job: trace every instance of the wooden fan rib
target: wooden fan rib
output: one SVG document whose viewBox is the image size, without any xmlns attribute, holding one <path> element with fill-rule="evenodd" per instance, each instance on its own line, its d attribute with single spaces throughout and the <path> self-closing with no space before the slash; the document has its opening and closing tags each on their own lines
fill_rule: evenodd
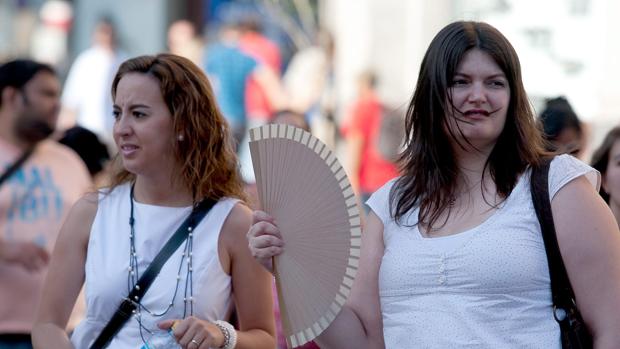
<svg viewBox="0 0 620 349">
<path fill-rule="evenodd" d="M 277 164 L 276 169 L 277 176 L 282 179 L 277 180 L 278 184 L 277 188 L 274 188 L 274 198 L 279 206 L 286 204 L 285 194 L 288 180 L 287 182 L 286 178 L 290 177 L 286 168 L 290 165 L 287 162 L 288 159 L 287 154 L 289 149 L 286 145 L 286 140 L 281 137 L 282 133 L 282 127 L 278 127 L 278 138 L 273 139 L 274 145 L 279 152 L 277 155 L 276 160 Z"/>
<path fill-rule="evenodd" d="M 292 263 L 297 266 L 296 270 L 298 270 L 291 275 L 295 282 L 293 287 L 285 287 L 282 291 L 287 291 L 290 296 L 283 298 L 286 305 L 285 309 L 295 309 L 295 311 L 285 313 L 294 327 L 298 329 L 297 334 L 304 331 L 305 329 L 313 326 L 312 321 L 300 320 L 300 319 L 306 319 L 319 318 L 325 310 L 321 310 L 316 307 L 312 310 L 312 316 L 305 311 L 302 307 L 302 314 L 299 313 L 299 308 L 292 307 L 292 305 L 296 304 L 298 299 L 308 299 L 308 297 L 319 297 L 325 309 L 328 309 L 328 305 L 333 301 L 333 297 L 329 296 L 326 297 L 324 292 L 318 293 L 311 293 L 310 289 L 296 287 L 298 285 L 302 285 L 304 279 L 308 277 L 304 273 L 300 265 L 294 261 L 287 261 L 288 263 Z M 301 337 L 297 339 L 301 342 Z M 278 263 L 283 263 L 283 260 Z"/>
<path fill-rule="evenodd" d="M 316 209 L 325 206 L 325 201 L 329 204 L 338 205 L 333 192 L 328 192 L 329 197 L 322 196 L 320 201 L 312 199 L 317 196 L 316 189 L 313 190 L 312 188 L 320 187 L 328 178 L 325 173 L 321 174 L 316 171 L 317 167 L 322 166 L 323 160 L 318 158 L 312 153 L 306 151 L 299 159 L 300 165 L 294 173 L 305 179 L 296 187 L 290 189 L 296 193 L 294 200 L 289 205 L 298 207 L 298 211 L 293 211 L 294 207 L 290 207 L 291 212 L 297 216 L 302 215 L 316 214 Z M 300 151 L 303 145 L 295 145 Z M 313 202 L 309 206 L 308 202 Z"/>
<path fill-rule="evenodd" d="M 308 211 L 311 207 L 307 206 L 308 199 L 310 196 L 310 187 L 317 184 L 312 177 L 295 186 L 296 183 L 290 180 L 286 181 L 288 185 L 287 189 L 289 193 L 287 202 L 283 205 L 282 209 L 287 212 L 286 216 L 290 221 L 295 221 L 300 217 L 308 215 Z M 312 163 L 307 161 L 303 157 L 295 156 L 295 161 L 298 165 L 293 167 L 289 175 L 294 178 L 304 178 L 304 175 L 311 171 Z M 291 142 L 289 146 L 292 150 L 291 154 L 295 154 L 301 151 L 300 145 Z"/>
</svg>

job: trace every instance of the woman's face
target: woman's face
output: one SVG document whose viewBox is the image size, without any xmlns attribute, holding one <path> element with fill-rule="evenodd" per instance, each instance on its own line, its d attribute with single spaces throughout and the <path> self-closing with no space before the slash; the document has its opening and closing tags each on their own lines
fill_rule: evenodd
<svg viewBox="0 0 620 349">
<path fill-rule="evenodd" d="M 479 49 L 470 49 L 463 57 L 451 82 L 451 86 L 448 91 L 452 98 L 454 113 L 447 118 L 448 125 L 454 135 L 455 141 L 468 148 L 468 142 L 477 149 L 484 152 L 490 152 L 495 144 L 504 127 L 510 100 L 510 89 L 508 81 L 504 73 L 491 56 Z"/>
<path fill-rule="evenodd" d="M 122 78 L 118 84 L 113 108 L 115 120 L 113 131 L 114 139 L 122 159 L 122 163 L 126 170 L 135 174 L 150 175 L 157 173 L 167 173 L 174 165 L 173 144 L 174 140 L 172 116 L 163 99 L 158 80 L 150 75 L 139 73 L 129 73 Z"/>
<path fill-rule="evenodd" d="M 603 189 L 609 194 L 610 198 L 610 202 L 615 202 L 616 204 L 620 204 L 620 139 L 616 140 L 611 149 L 609 155 L 608 163 L 606 171 L 603 177 Z"/>
</svg>

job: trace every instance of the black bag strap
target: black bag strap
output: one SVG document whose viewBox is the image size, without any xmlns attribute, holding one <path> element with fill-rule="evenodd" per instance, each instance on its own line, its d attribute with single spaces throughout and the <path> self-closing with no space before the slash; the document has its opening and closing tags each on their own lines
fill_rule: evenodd
<svg viewBox="0 0 620 349">
<path fill-rule="evenodd" d="M 2 175 L 0 175 L 0 186 L 16 172 L 25 162 L 32 154 L 34 151 L 34 147 L 31 147 L 22 153 L 22 155 L 17 159 L 15 161 L 12 165 L 8 167 Z"/>
<path fill-rule="evenodd" d="M 550 275 L 552 298 L 554 309 L 563 309 L 567 311 L 575 306 L 574 299 L 574 295 L 559 248 L 553 219 L 548 187 L 548 177 L 551 159 L 544 159 L 540 165 L 532 167 L 531 184 L 531 190 L 534 207 L 540 224 L 545 247 Z"/>
<path fill-rule="evenodd" d="M 133 315 L 133 311 L 137 308 L 136 304 L 141 300 L 159 273 L 162 267 L 170 257 L 187 238 L 190 232 L 195 228 L 214 205 L 217 201 L 210 199 L 205 199 L 195 206 L 191 213 L 166 243 L 140 278 L 135 286 L 130 292 L 127 298 L 125 298 L 90 348 L 91 349 L 101 349 L 106 347 L 111 339 L 116 335 L 126 322 Z"/>
</svg>

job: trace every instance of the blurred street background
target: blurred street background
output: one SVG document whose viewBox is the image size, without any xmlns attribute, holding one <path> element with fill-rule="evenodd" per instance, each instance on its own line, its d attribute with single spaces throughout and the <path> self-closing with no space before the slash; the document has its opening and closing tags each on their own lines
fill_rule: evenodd
<svg viewBox="0 0 620 349">
<path fill-rule="evenodd" d="M 526 88 L 538 114 L 543 108 L 545 99 L 564 95 L 584 124 L 586 131 L 586 148 L 583 158 L 587 161 L 592 150 L 600 141 L 605 132 L 620 121 L 620 89 L 616 84 L 620 79 L 620 1 L 612 0 L 244 0 L 0 0 L 0 62 L 16 57 L 29 57 L 53 64 L 65 81 L 78 55 L 93 45 L 93 32 L 103 17 L 114 26 L 117 45 L 124 58 L 138 55 L 169 51 L 184 53 L 204 68 L 210 46 L 222 39 L 217 33 L 225 23 L 237 23 L 248 15 L 258 22 L 262 35 L 277 46 L 280 56 L 273 68 L 296 103 L 295 109 L 304 115 L 315 133 L 333 147 L 339 144 L 351 105 L 358 96 L 360 74 L 370 71 L 376 76 L 376 91 L 382 103 L 396 108 L 405 106 L 413 92 L 421 59 L 431 39 L 446 23 L 459 19 L 488 21 L 506 35 L 520 56 Z M 78 85 L 78 89 L 96 88 L 87 84 Z M 181 26 L 173 27 L 180 20 L 185 20 Z M 63 96 L 63 104 L 71 99 Z"/>
</svg>

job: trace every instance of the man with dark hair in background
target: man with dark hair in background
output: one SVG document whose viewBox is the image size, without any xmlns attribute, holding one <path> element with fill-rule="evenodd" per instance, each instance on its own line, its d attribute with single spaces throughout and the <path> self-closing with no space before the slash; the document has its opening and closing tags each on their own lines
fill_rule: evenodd
<svg viewBox="0 0 620 349">
<path fill-rule="evenodd" d="M 60 105 L 60 84 L 52 67 L 29 60 L 15 60 L 0 66 L 0 300 L 0 348 L 31 348 L 30 334 L 46 271 L 50 253 L 62 222 L 72 204 L 91 186 L 87 170 L 77 155 L 67 148 L 47 138 L 55 129 Z"/>
</svg>

